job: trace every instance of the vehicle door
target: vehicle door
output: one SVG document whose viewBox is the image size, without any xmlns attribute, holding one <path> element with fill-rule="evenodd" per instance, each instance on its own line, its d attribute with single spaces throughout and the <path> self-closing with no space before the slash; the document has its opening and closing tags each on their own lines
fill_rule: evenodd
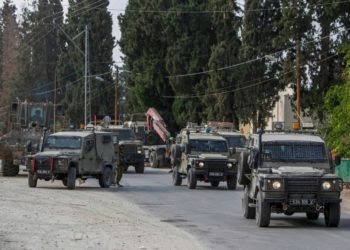
<svg viewBox="0 0 350 250">
<path fill-rule="evenodd" d="M 80 170 L 81 171 L 88 173 L 95 172 L 96 166 L 96 143 L 95 138 L 91 137 L 84 139 L 82 163 Z"/>
</svg>

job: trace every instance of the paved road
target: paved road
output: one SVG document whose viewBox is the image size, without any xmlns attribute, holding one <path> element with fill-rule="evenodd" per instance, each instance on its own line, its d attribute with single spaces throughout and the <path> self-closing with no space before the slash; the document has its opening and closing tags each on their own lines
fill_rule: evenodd
<svg viewBox="0 0 350 250">
<path fill-rule="evenodd" d="M 179 188 L 171 185 L 171 176 L 166 169 L 158 170 L 147 168 L 144 174 L 134 174 L 132 167 L 123 178 L 124 187 L 118 190 L 119 194 L 136 204 L 146 211 L 158 217 L 160 221 L 169 223 L 193 235 L 211 249 L 283 249 L 350 249 L 350 214 L 342 213 L 341 226 L 338 228 L 328 228 L 324 226 L 323 216 L 318 220 L 313 222 L 306 220 L 305 216 L 301 214 L 287 217 L 283 215 L 273 215 L 271 223 L 269 228 L 257 228 L 255 221 L 243 218 L 241 210 L 241 203 L 242 189 L 231 191 L 226 190 L 225 182 L 220 184 L 219 188 L 211 188 L 209 184 L 200 182 L 196 190 L 187 190 L 186 181 Z"/>
</svg>

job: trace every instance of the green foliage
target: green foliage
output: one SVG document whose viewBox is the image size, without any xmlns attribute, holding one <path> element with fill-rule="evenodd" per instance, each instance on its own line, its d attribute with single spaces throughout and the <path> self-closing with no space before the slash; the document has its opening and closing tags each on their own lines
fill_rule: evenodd
<svg viewBox="0 0 350 250">
<path fill-rule="evenodd" d="M 336 150 L 337 154 L 339 154 L 345 157 L 350 157 L 350 46 L 348 45 L 343 49 L 346 54 L 345 58 L 346 64 L 345 74 L 346 78 L 346 83 L 343 85 L 336 85 L 331 87 L 327 93 L 324 100 L 324 108 L 326 112 L 326 119 L 327 123 L 325 125 L 324 132 L 326 141 L 331 148 Z"/>
<path fill-rule="evenodd" d="M 112 36 L 112 17 L 107 8 L 109 4 L 109 0 L 100 1 L 97 3 L 93 0 L 69 0 L 70 6 L 68 10 L 66 22 L 62 29 L 67 33 L 67 36 L 62 34 L 65 44 L 60 55 L 58 69 L 58 86 L 62 91 L 58 98 L 63 104 L 72 123 L 79 124 L 84 122 L 84 83 L 85 61 L 84 53 L 85 51 L 85 27 L 88 26 L 89 34 L 88 40 L 89 60 L 89 75 L 94 75 L 104 74 L 100 76 L 103 80 L 98 80 L 94 77 L 89 77 L 88 97 L 91 101 L 91 105 L 88 105 L 87 109 L 91 109 L 91 117 L 88 117 L 88 121 L 92 120 L 94 115 L 109 115 L 113 114 L 113 110 L 114 84 L 111 72 L 113 64 L 112 53 L 114 45 L 114 39 Z M 75 38 L 73 43 L 70 39 Z"/>
</svg>

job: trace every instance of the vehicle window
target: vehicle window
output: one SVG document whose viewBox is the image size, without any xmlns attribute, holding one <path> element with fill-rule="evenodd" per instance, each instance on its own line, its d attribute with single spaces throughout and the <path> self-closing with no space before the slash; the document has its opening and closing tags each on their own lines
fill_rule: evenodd
<svg viewBox="0 0 350 250">
<path fill-rule="evenodd" d="M 45 144 L 44 149 L 80 149 L 81 147 L 81 141 L 82 141 L 81 137 L 73 137 L 55 136 L 49 136 L 46 141 Z"/>
<path fill-rule="evenodd" d="M 136 136 L 133 130 L 129 129 L 121 129 L 123 130 L 119 130 L 113 131 L 116 135 L 119 141 L 124 140 L 135 140 L 136 138 Z"/>
<path fill-rule="evenodd" d="M 227 152 L 228 150 L 226 141 L 205 140 L 190 140 L 190 143 L 191 151 L 206 152 Z"/>
<path fill-rule="evenodd" d="M 230 148 L 242 148 L 246 146 L 246 140 L 244 136 L 225 136 L 225 138 L 227 141 Z"/>
<path fill-rule="evenodd" d="M 276 161 L 280 160 L 285 161 L 323 161 L 327 160 L 325 149 L 323 144 L 313 144 L 291 143 L 263 143 L 263 149 L 264 159 L 267 160 Z"/>
<path fill-rule="evenodd" d="M 90 152 L 94 147 L 95 141 L 93 140 L 87 140 L 86 143 L 85 148 L 85 152 Z"/>
<path fill-rule="evenodd" d="M 113 134 L 112 139 L 113 144 L 118 144 L 118 138 L 115 134 L 114 136 Z"/>
</svg>

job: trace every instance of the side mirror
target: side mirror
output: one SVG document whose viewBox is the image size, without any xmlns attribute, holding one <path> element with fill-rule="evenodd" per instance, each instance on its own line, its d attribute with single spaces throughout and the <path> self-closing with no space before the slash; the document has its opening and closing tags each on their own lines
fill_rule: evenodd
<svg viewBox="0 0 350 250">
<path fill-rule="evenodd" d="M 336 155 L 334 159 L 335 165 L 338 166 L 341 164 L 341 157 L 338 155 Z"/>
</svg>

